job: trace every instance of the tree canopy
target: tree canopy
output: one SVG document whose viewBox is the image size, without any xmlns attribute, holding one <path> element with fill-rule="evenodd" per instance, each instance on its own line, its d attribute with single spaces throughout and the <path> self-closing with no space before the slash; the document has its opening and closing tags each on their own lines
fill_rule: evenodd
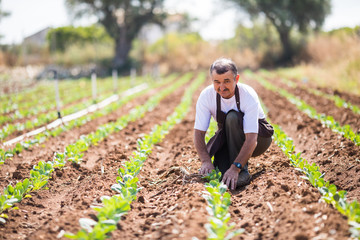
<svg viewBox="0 0 360 240">
<path fill-rule="evenodd" d="M 110 41 L 110 37 L 102 26 L 93 25 L 86 27 L 80 27 L 68 26 L 56 28 L 49 31 L 47 35 L 47 39 L 49 43 L 50 49 L 53 51 L 58 51 L 62 52 L 66 50 L 70 46 L 73 44 L 81 44 L 90 42 L 105 42 Z"/>
<path fill-rule="evenodd" d="M 93 15 L 97 16 L 99 23 L 103 25 L 108 33 L 115 41 L 115 55 L 113 61 L 113 67 L 118 68 L 124 67 L 127 62 L 132 42 L 137 35 L 141 28 L 143 26 L 148 23 L 156 23 L 161 24 L 165 17 L 165 15 L 162 10 L 162 5 L 164 0 L 84 0 L 67 0 L 67 4 L 70 11 L 76 16 Z"/>
<path fill-rule="evenodd" d="M 275 27 L 279 35 L 283 50 L 282 62 L 291 60 L 293 53 L 290 38 L 290 31 L 295 28 L 302 33 L 306 33 L 310 30 L 319 30 L 323 24 L 326 17 L 331 12 L 331 0 L 276 0 L 227 0 L 235 3 L 240 7 L 249 13 L 251 17 L 257 17 L 263 14 Z"/>
</svg>

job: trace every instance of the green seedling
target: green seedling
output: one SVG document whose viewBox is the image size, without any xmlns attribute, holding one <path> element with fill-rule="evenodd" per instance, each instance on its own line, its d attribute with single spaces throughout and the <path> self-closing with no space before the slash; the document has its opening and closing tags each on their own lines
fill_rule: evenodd
<svg viewBox="0 0 360 240">
<path fill-rule="evenodd" d="M 215 180 L 216 180 L 220 181 L 221 177 L 221 173 L 219 169 L 217 168 L 215 169 L 213 169 L 210 173 L 209 172 L 206 176 L 202 177 L 204 179 L 210 182 L 210 181 Z"/>
</svg>

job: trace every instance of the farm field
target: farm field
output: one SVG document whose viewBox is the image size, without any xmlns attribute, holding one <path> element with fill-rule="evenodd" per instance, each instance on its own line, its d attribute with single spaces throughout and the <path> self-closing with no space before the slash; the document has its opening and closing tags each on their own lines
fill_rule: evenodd
<svg viewBox="0 0 360 240">
<path fill-rule="evenodd" d="M 210 239 L 208 201 L 204 198 L 206 181 L 198 173 L 200 162 L 193 144 L 193 131 L 196 101 L 202 89 L 211 83 L 206 71 L 165 77 L 159 82 L 149 84 L 147 90 L 135 95 L 107 112 L 77 125 L 19 152 L 13 151 L 5 158 L 7 147 L 1 145 L 3 162 L 0 166 L 0 188 L 5 189 L 33 176 L 30 171 L 46 172 L 38 190 L 32 190 L 23 194 L 22 200 L 12 204 L 14 208 L 1 209 L 0 239 L 66 239 L 66 233 L 76 234 L 83 228 L 78 221 L 87 217 L 94 226 L 101 216 L 92 206 L 102 206 L 103 196 L 114 196 L 118 193 L 111 188 L 114 184 L 138 178 L 136 191 L 131 184 L 128 191 L 119 193 L 126 200 L 130 198 L 129 207 L 123 202 L 125 211 L 116 216 L 121 220 L 114 224 L 110 220 L 101 226 L 112 228 L 108 239 Z M 360 195 L 360 118 L 355 108 L 360 107 L 360 97 L 303 83 L 295 79 L 283 79 L 275 73 L 262 71 L 241 73 L 240 81 L 254 87 L 267 111 L 267 118 L 293 140 L 294 150 L 310 163 L 318 166 L 324 180 L 347 192 L 345 202 L 359 201 Z M 228 210 L 230 217 L 228 224 L 234 223 L 233 230 L 242 229 L 242 233 L 231 239 L 360 239 L 360 205 L 355 203 L 351 209 L 354 214 L 345 216 L 334 206 L 322 200 L 322 185 L 316 188 L 292 162 L 280 144 L 280 135 L 275 135 L 271 147 L 261 156 L 249 160 L 249 171 L 254 176 L 250 184 L 234 191 L 226 190 L 232 196 Z M 117 170 L 138 157 L 144 159 L 142 165 L 131 178 L 126 174 L 121 175 Z M 354 108 L 340 106 L 331 99 L 312 93 L 306 89 L 314 89 L 328 95 L 338 96 Z M 304 101 L 313 111 L 300 109 L 280 89 Z M 334 120 L 324 119 L 325 123 L 314 117 L 314 111 L 320 115 L 332 116 Z M 68 107 L 87 100 L 89 96 L 69 101 Z M 144 151 L 141 147 L 151 134 L 152 142 Z M 176 111 L 183 113 L 172 123 L 168 123 Z M 161 131 L 159 135 L 155 134 L 155 125 L 170 129 Z M 66 159 L 64 167 L 55 167 L 58 159 Z M 49 167 L 41 168 L 41 162 L 52 162 Z M 24 132 L 19 131 L 10 134 L 7 140 Z M 344 193 L 330 195 L 332 202 Z M 2 105 L 10 101 L 6 98 L 1 98 Z M 132 87 L 127 82 L 122 90 Z M 74 150 L 73 146 L 78 146 L 83 150 Z M 5 197 L 3 189 L 0 196 Z M 137 197 L 128 196 L 129 192 Z M 267 87 L 266 82 L 273 87 Z"/>
</svg>

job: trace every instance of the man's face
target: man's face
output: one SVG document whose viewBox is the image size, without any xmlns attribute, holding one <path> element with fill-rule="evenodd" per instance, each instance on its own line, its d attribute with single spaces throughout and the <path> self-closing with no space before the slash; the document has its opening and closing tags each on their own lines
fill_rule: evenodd
<svg viewBox="0 0 360 240">
<path fill-rule="evenodd" d="M 232 71 L 228 71 L 222 74 L 217 74 L 215 70 L 213 70 L 211 76 L 213 83 L 215 91 L 220 94 L 220 96 L 226 99 L 228 99 L 235 95 L 235 87 L 239 79 L 239 75 L 238 74 L 235 78 Z"/>
</svg>

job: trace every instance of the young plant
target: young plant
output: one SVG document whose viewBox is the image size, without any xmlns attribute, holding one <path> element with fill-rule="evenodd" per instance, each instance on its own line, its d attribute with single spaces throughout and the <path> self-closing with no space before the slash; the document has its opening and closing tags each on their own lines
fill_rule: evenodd
<svg viewBox="0 0 360 240">
<path fill-rule="evenodd" d="M 201 74 L 196 81 L 193 82 L 187 90 L 179 106 L 175 110 L 173 114 L 169 116 L 166 122 L 155 126 L 150 134 L 137 141 L 138 145 L 137 149 L 130 158 L 130 161 L 124 163 L 122 167 L 118 170 L 119 176 L 116 183 L 111 188 L 118 193 L 112 197 L 104 196 L 101 198 L 102 202 L 102 207 L 93 207 L 98 213 L 98 222 L 91 222 L 91 226 L 80 230 L 77 234 L 67 233 L 65 236 L 72 239 L 104 239 L 108 237 L 109 232 L 116 229 L 116 225 L 122 215 L 127 213 L 130 209 L 131 202 L 136 199 L 136 195 L 140 189 L 137 186 L 138 178 L 136 177 L 140 170 L 142 165 L 147 158 L 155 144 L 161 141 L 164 137 L 174 125 L 180 122 L 187 112 L 191 104 L 189 98 L 191 99 L 193 93 L 197 88 L 205 79 L 204 74 Z M 134 112 L 137 114 L 140 112 Z M 93 236 L 99 236 L 96 238 Z"/>
<path fill-rule="evenodd" d="M 208 204 L 207 210 L 210 216 L 209 223 L 205 225 L 209 235 L 207 239 L 215 240 L 230 239 L 244 232 L 244 229 L 240 229 L 232 231 L 235 226 L 235 223 L 228 225 L 230 218 L 230 214 L 228 213 L 228 209 L 231 204 L 231 197 L 227 190 L 227 186 L 218 180 L 211 180 L 210 182 L 205 184 L 207 191 L 204 191 L 203 197 L 207 200 Z"/>
</svg>

